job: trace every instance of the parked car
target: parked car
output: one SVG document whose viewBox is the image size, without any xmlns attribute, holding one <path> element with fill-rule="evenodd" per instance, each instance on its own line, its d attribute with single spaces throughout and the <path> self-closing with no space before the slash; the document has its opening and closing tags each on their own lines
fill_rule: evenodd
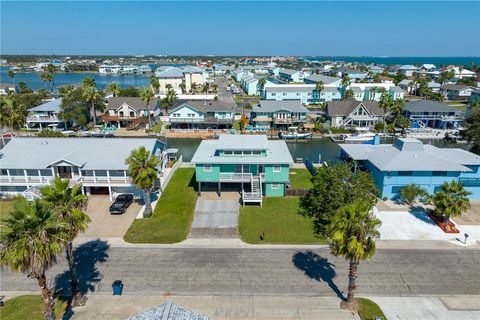
<svg viewBox="0 0 480 320">
<path fill-rule="evenodd" d="M 123 214 L 133 201 L 133 195 L 131 194 L 121 194 L 116 197 L 114 201 L 110 207 L 109 210 L 111 214 Z"/>
</svg>

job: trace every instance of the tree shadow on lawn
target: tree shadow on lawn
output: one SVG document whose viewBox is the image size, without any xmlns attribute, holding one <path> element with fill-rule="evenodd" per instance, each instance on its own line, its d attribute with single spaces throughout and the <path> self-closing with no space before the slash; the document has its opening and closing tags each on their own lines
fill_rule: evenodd
<svg viewBox="0 0 480 320">
<path fill-rule="evenodd" d="M 292 260 L 293 264 L 299 269 L 303 271 L 305 275 L 314 280 L 326 282 L 333 291 L 337 296 L 340 300 L 345 300 L 343 293 L 337 286 L 333 280 L 337 274 L 334 269 L 335 265 L 329 262 L 328 263 L 328 259 L 318 255 L 310 250 L 302 252 L 298 252 L 293 255 Z"/>
<path fill-rule="evenodd" d="M 96 240 L 89 241 L 77 247 L 73 250 L 74 260 L 79 282 L 80 291 L 82 295 L 86 295 L 89 292 L 94 292 L 98 283 L 102 280 L 102 274 L 98 271 L 97 264 L 106 262 L 109 256 L 108 251 L 110 247 L 106 241 L 98 239 Z M 55 291 L 57 295 L 70 296 L 71 294 L 70 281 L 71 280 L 70 271 L 66 270 L 55 278 Z M 70 319 L 73 315 L 73 310 L 69 307 L 62 319 Z"/>
</svg>

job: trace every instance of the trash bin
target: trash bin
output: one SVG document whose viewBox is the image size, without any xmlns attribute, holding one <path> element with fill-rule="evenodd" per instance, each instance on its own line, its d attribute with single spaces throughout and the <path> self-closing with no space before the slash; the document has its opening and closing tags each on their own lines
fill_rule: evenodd
<svg viewBox="0 0 480 320">
<path fill-rule="evenodd" d="M 118 280 L 115 280 L 112 285 L 113 293 L 113 295 L 121 295 L 123 290 L 123 285 L 122 281 Z"/>
</svg>

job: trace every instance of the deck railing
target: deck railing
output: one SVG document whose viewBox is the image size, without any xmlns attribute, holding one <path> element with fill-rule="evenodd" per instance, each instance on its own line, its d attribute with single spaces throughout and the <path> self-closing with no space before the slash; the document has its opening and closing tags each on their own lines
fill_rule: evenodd
<svg viewBox="0 0 480 320">
<path fill-rule="evenodd" d="M 220 173 L 219 177 L 221 182 L 250 182 L 252 178 L 252 174 L 250 173 Z"/>
</svg>

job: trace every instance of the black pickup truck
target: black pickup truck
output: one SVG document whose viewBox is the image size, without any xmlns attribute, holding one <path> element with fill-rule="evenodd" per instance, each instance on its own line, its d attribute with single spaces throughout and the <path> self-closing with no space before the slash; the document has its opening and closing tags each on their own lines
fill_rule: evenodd
<svg viewBox="0 0 480 320">
<path fill-rule="evenodd" d="M 131 194 L 119 194 L 115 199 L 113 203 L 110 207 L 109 210 L 111 214 L 123 214 L 133 201 L 133 195 Z"/>
</svg>

